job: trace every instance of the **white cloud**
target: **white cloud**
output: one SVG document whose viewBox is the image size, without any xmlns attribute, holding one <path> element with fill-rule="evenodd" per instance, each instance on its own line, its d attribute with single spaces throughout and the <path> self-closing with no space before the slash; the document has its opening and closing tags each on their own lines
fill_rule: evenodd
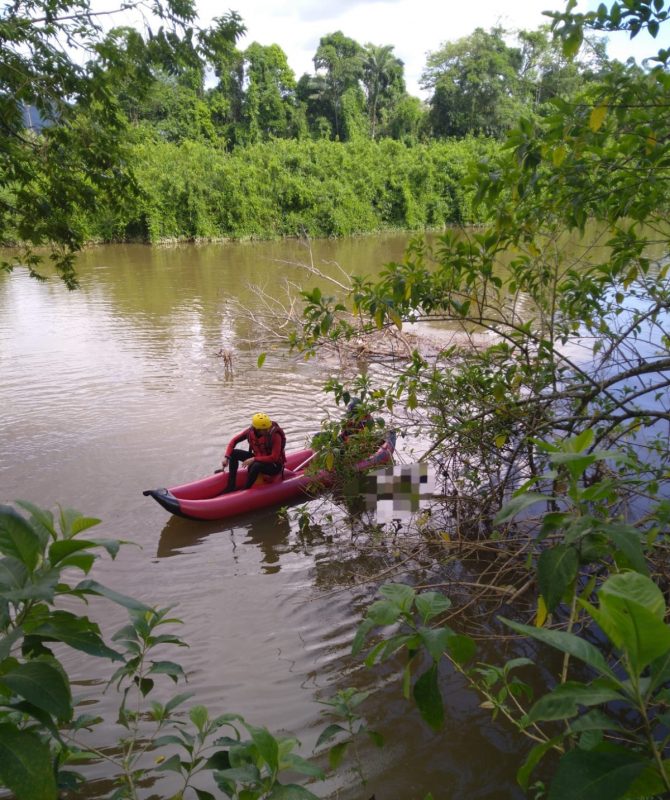
<svg viewBox="0 0 670 800">
<path fill-rule="evenodd" d="M 304 72 L 313 73 L 312 60 L 321 37 L 338 30 L 362 44 L 393 45 L 395 55 L 404 61 L 408 90 L 413 94 L 422 96 L 418 83 L 429 51 L 436 51 L 443 43 L 468 35 L 478 26 L 487 30 L 496 25 L 509 29 L 533 29 L 549 21 L 541 13 L 547 9 L 561 10 L 566 6 L 559 0 L 516 0 L 504 3 L 499 0 L 482 0 L 466 3 L 449 0 L 329 0 L 241 0 L 223 8 L 214 0 L 197 0 L 201 26 L 205 25 L 231 7 L 239 13 L 249 32 L 238 44 L 245 49 L 253 40 L 265 45 L 276 43 L 285 51 L 290 65 L 298 79 Z M 643 34 L 631 43 L 624 34 L 610 38 L 609 54 L 624 61 L 631 54 L 638 59 L 654 53 L 661 46 L 670 47 L 670 35 L 664 31 L 655 42 Z M 578 8 L 595 8 L 599 2 L 584 0 Z"/>
</svg>

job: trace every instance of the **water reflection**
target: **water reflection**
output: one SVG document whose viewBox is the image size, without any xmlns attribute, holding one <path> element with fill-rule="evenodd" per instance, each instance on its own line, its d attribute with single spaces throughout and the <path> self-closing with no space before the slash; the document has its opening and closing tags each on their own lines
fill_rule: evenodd
<svg viewBox="0 0 670 800">
<path fill-rule="evenodd" d="M 288 519 L 276 513 L 267 515 L 265 525 L 260 521 L 249 529 L 248 536 L 244 543 L 257 545 L 262 554 L 262 570 L 264 574 L 271 574 L 279 572 L 281 568 L 280 559 L 282 551 L 286 549 L 291 529 Z"/>
<path fill-rule="evenodd" d="M 193 547 L 203 542 L 210 534 L 221 533 L 226 527 L 219 521 L 208 522 L 204 521 L 195 521 L 173 516 L 171 516 L 161 531 L 156 554 L 157 558 L 166 558 L 179 555 L 185 550 Z"/>
<path fill-rule="evenodd" d="M 255 545 L 261 553 L 261 569 L 264 574 L 278 573 L 281 567 L 280 554 L 287 548 L 291 527 L 288 518 L 279 514 L 276 509 L 264 513 L 256 512 L 236 517 L 232 526 L 230 521 L 196 521 L 172 516 L 161 531 L 156 554 L 159 559 L 177 556 L 206 541 L 208 537 L 214 534 L 228 537 L 231 542 L 233 559 L 235 559 L 237 547 Z M 240 542 L 239 532 L 245 533 L 245 538 Z"/>
</svg>

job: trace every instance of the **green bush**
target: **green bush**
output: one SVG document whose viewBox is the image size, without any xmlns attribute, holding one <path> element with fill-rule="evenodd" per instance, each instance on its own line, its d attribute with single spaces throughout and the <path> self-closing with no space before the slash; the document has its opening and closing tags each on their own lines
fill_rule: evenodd
<svg viewBox="0 0 670 800">
<path fill-rule="evenodd" d="M 230 152 L 206 142 L 185 141 L 179 144 L 151 139 L 144 131 L 133 149 L 134 169 L 141 192 L 139 199 L 117 216 L 100 209 L 86 225 L 92 239 L 110 240 L 143 238 L 151 242 L 173 239 L 277 238 L 305 233 L 314 237 L 353 235 L 391 229 L 419 230 L 475 221 L 472 204 L 473 191 L 464 189 L 464 178 L 470 166 L 497 146 L 485 140 L 444 141 L 410 147 L 390 139 L 374 142 L 359 138 L 351 142 L 277 140 L 238 148 Z"/>
</svg>

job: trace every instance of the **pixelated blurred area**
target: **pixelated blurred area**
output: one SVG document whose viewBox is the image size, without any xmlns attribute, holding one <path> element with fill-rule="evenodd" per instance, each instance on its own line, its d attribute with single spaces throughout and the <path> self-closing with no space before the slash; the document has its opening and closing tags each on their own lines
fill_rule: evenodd
<svg viewBox="0 0 670 800">
<path fill-rule="evenodd" d="M 435 476 L 425 463 L 416 463 L 408 465 L 395 465 L 378 470 L 367 476 L 364 495 L 366 508 L 370 511 L 376 511 L 378 524 L 395 520 L 405 520 L 420 510 L 421 497 L 430 497 L 435 491 Z"/>
</svg>

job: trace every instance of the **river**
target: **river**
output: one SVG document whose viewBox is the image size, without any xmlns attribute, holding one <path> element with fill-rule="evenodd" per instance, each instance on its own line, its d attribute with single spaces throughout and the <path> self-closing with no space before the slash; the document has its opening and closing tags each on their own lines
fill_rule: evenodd
<svg viewBox="0 0 670 800">
<path fill-rule="evenodd" d="M 180 483 L 208 474 L 218 466 L 229 436 L 247 426 L 251 413 L 265 410 L 285 428 L 290 449 L 302 447 L 335 405 L 321 387 L 335 367 L 271 352 L 261 370 L 256 366 L 258 352 L 242 345 L 249 325 L 236 314 L 234 301 L 253 306 L 255 297 L 248 284 L 262 284 L 271 294 L 285 277 L 296 280 L 295 268 L 283 262 L 304 261 L 309 257 L 298 241 L 153 248 L 140 245 L 89 248 L 77 261 L 82 288 L 70 293 L 56 278 L 40 284 L 20 269 L 0 277 L 0 502 L 23 499 L 53 510 L 59 503 L 103 520 L 95 535 L 128 540 L 115 562 L 103 558 L 93 577 L 121 592 L 158 606 L 177 604 L 173 614 L 185 622 L 178 632 L 191 646 L 170 655 L 188 671 L 190 692 L 215 713 L 238 712 L 253 724 L 297 735 L 307 757 L 327 722 L 320 702 L 347 685 L 377 690 L 361 708 L 371 727 L 385 735 L 385 747 L 362 746 L 366 785 L 362 786 L 347 758 L 337 776 L 309 785 L 318 796 L 383 800 L 462 799 L 506 800 L 521 796 L 514 777 L 527 745 L 492 719 L 458 678 L 445 673 L 446 729 L 433 734 L 402 696 L 396 674 L 390 668 L 377 675 L 349 655 L 352 638 L 372 590 L 359 577 L 385 568 L 327 530 L 304 537 L 295 523 L 279 520 L 274 511 L 248 515 L 231 522 L 205 524 L 171 517 L 141 490 Z M 338 263 L 348 271 L 367 272 L 401 256 L 407 240 L 401 235 L 312 243 L 315 264 Z M 114 692 L 99 693 L 111 671 L 108 662 L 65 656 L 90 711 L 109 717 L 107 729 L 94 734 L 99 745 L 113 732 Z M 124 623 L 124 610 L 101 602 L 101 625 L 108 636 Z M 93 765 L 88 797 L 101 797 L 110 789 L 108 767 Z M 168 780 L 145 788 L 146 797 L 168 796 Z M 231 353 L 232 371 L 220 354 Z"/>
</svg>

